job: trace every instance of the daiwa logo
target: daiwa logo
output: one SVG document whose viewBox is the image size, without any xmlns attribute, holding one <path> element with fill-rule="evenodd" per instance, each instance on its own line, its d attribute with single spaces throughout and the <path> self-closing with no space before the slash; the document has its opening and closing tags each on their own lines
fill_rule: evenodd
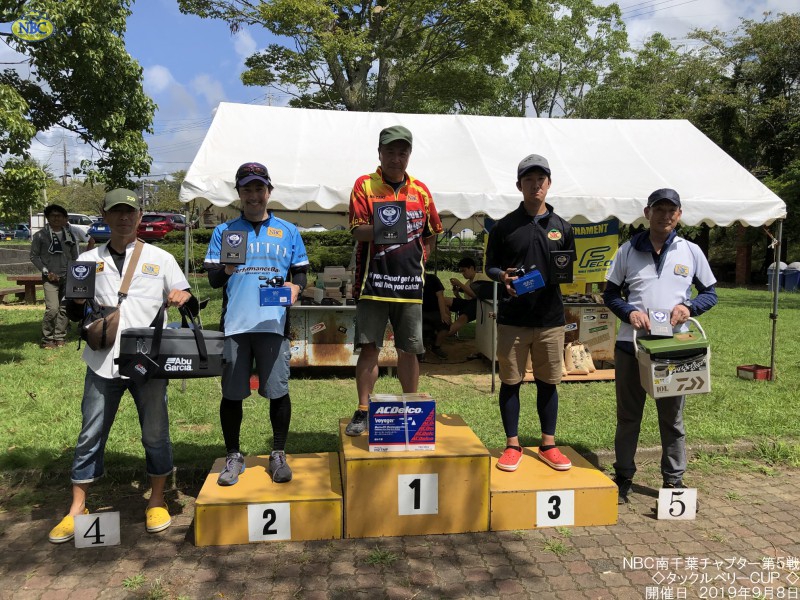
<svg viewBox="0 0 800 600">
<path fill-rule="evenodd" d="M 190 359 L 179 357 L 171 357 L 166 359 L 164 366 L 164 370 L 168 372 L 191 371 L 193 362 L 192 359 Z"/>
<path fill-rule="evenodd" d="M 419 414 L 423 412 L 423 408 L 413 407 L 385 406 L 382 406 L 377 408 L 374 414 L 378 415 L 383 414 Z"/>
</svg>

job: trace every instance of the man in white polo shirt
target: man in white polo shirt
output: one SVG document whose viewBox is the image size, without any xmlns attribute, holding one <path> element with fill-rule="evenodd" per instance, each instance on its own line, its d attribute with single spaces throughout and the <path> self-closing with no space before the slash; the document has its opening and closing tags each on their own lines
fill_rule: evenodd
<svg viewBox="0 0 800 600">
<path fill-rule="evenodd" d="M 123 395 L 127 389 L 133 398 L 139 417 L 147 470 L 151 483 L 151 493 L 146 510 L 146 528 L 151 534 L 166 529 L 172 523 L 164 496 L 166 480 L 174 469 L 167 408 L 167 379 L 151 379 L 142 385 L 122 376 L 114 360 L 119 357 L 121 332 L 128 328 L 149 326 L 164 303 L 173 306 L 187 305 L 196 314 L 197 302 L 188 290 L 190 286 L 172 255 L 150 244 L 143 244 L 136 237 L 142 214 L 135 192 L 116 188 L 105 195 L 102 218 L 110 226 L 111 236 L 108 242 L 81 254 L 77 260 L 94 262 L 96 266 L 94 301 L 107 306 L 119 306 L 119 325 L 114 343 L 106 348 L 96 350 L 86 347 L 82 356 L 87 366 L 81 409 L 82 425 L 75 448 L 71 474 L 72 500 L 68 514 L 50 531 L 49 540 L 54 543 L 66 542 L 74 538 L 74 516 L 90 513 L 85 504 L 89 485 L 104 475 L 104 454 L 107 440 Z M 72 321 L 81 320 L 85 309 L 83 300 L 68 300 L 67 313 Z M 127 296 L 118 295 L 124 276 L 129 269 L 134 269 Z M 134 262 L 135 249 L 141 244 L 140 257 Z"/>
<path fill-rule="evenodd" d="M 649 197 L 644 212 L 651 228 L 637 234 L 620 247 L 606 275 L 605 304 L 621 321 L 615 348 L 615 371 L 617 410 L 617 425 L 615 439 L 615 479 L 619 492 L 619 504 L 626 503 L 636 469 L 634 461 L 646 397 L 646 393 L 640 383 L 638 362 L 634 354 L 633 329 L 645 334 L 651 329 L 647 309 L 671 309 L 670 322 L 675 331 L 686 330 L 689 317 L 697 317 L 716 305 L 715 280 L 707 260 L 698 246 L 678 236 L 675 229 L 682 215 L 680 195 L 674 189 L 665 188 L 654 191 Z M 658 414 L 662 448 L 661 470 L 665 488 L 683 488 L 683 476 L 686 470 L 685 429 L 683 418 L 684 396 L 655 399 Z M 691 285 L 698 289 L 697 297 L 691 298 Z"/>
</svg>

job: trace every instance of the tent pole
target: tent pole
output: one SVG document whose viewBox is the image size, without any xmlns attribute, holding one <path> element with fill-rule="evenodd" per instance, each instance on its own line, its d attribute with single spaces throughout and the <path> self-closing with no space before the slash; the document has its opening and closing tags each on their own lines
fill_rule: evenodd
<svg viewBox="0 0 800 600">
<path fill-rule="evenodd" d="M 769 317 L 772 321 L 771 344 L 770 369 L 769 380 L 775 381 L 775 367 L 776 337 L 777 331 L 779 278 L 780 272 L 781 250 L 783 219 L 778 219 L 777 242 L 775 246 L 774 257 L 774 266 L 772 282 L 773 300 L 772 312 Z"/>
<path fill-rule="evenodd" d="M 491 393 L 494 394 L 495 390 L 496 367 L 497 335 L 496 324 L 498 296 L 498 285 L 496 281 L 493 284 L 492 314 L 490 314 L 491 324 L 491 356 L 489 357 L 491 364 L 492 372 Z"/>
</svg>

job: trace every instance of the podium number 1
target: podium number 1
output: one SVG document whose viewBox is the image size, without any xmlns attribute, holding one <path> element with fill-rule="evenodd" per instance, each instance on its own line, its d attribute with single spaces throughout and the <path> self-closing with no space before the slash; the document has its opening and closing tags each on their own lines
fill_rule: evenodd
<svg viewBox="0 0 800 600">
<path fill-rule="evenodd" d="M 541 491 L 536 493 L 536 527 L 570 526 L 574 525 L 574 490 L 559 490 L 555 491 Z"/>
<path fill-rule="evenodd" d="M 271 503 L 269 504 L 248 504 L 248 529 L 250 542 L 261 541 L 270 541 L 291 540 L 290 503 Z"/>
<path fill-rule="evenodd" d="M 438 474 L 428 474 L 398 475 L 398 515 L 438 514 Z"/>
</svg>

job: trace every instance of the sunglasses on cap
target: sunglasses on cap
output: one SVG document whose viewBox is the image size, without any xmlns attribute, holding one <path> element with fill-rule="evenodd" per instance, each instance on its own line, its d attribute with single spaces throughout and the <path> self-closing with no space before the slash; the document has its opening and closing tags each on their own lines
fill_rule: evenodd
<svg viewBox="0 0 800 600">
<path fill-rule="evenodd" d="M 251 175 L 262 177 L 269 179 L 268 171 L 265 166 L 255 163 L 250 163 L 240 166 L 236 173 L 236 180 L 239 180 Z"/>
</svg>

